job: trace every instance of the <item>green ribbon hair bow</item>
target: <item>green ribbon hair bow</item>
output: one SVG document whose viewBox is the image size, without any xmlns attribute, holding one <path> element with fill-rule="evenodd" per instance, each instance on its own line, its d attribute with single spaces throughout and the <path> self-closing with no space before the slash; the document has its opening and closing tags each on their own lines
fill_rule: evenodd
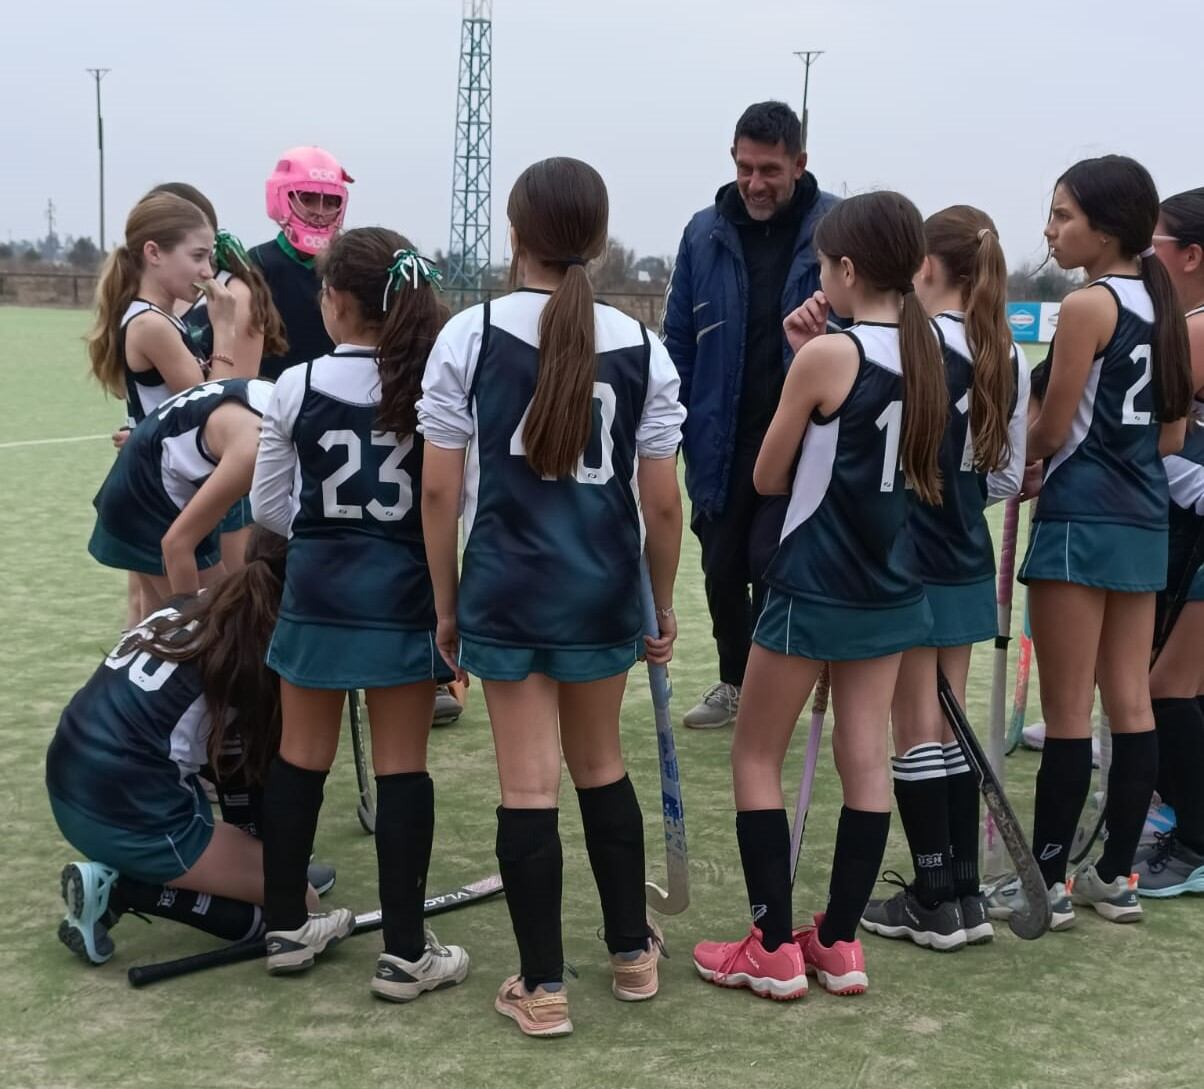
<svg viewBox="0 0 1204 1089">
<path fill-rule="evenodd" d="M 394 252 L 393 261 L 388 270 L 388 275 L 382 300 L 382 311 L 388 311 L 390 295 L 399 289 L 403 283 L 409 282 L 412 288 L 418 289 L 420 278 L 441 291 L 442 271 L 432 260 L 411 249 L 402 249 Z"/>
<path fill-rule="evenodd" d="M 244 269 L 249 271 L 251 258 L 240 240 L 230 232 L 220 228 L 215 234 L 214 255 L 215 263 L 220 270 L 233 273 L 236 269 L 232 263 L 236 261 Z"/>
</svg>

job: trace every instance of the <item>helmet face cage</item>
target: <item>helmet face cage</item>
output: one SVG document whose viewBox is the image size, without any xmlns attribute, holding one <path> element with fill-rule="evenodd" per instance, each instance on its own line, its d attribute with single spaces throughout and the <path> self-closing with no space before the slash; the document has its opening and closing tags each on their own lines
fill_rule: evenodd
<svg viewBox="0 0 1204 1089">
<path fill-rule="evenodd" d="M 348 193 L 347 185 L 353 180 L 332 155 L 319 147 L 292 148 L 282 155 L 266 186 L 267 213 L 281 228 L 287 240 L 300 252 L 315 254 L 326 248 L 341 227 L 345 213 Z"/>
</svg>

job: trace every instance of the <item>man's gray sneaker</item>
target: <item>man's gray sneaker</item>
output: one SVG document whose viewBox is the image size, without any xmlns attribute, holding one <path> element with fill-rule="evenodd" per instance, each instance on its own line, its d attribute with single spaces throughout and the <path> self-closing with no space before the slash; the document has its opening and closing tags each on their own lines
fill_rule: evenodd
<svg viewBox="0 0 1204 1089">
<path fill-rule="evenodd" d="M 967 943 L 972 945 L 985 944 L 993 940 L 994 932 L 989 915 L 985 896 L 981 892 L 959 898 L 964 929 L 966 933 Z"/>
<path fill-rule="evenodd" d="M 1089 862 L 1081 865 L 1069 879 L 1068 888 L 1072 902 L 1093 907 L 1101 916 L 1109 921 L 1120 923 L 1138 922 L 1144 914 L 1137 893 L 1137 875 L 1120 876 L 1107 884 L 1101 879 L 1094 864 Z"/>
<path fill-rule="evenodd" d="M 941 902 L 933 908 L 925 907 L 916 897 L 913 887 L 905 883 L 895 875 L 887 874 L 884 879 L 902 887 L 895 895 L 885 900 L 871 900 L 859 921 L 864 929 L 884 937 L 909 940 L 922 947 L 944 952 L 961 950 L 967 943 L 959 902 L 955 900 Z"/>
<path fill-rule="evenodd" d="M 315 957 L 353 932 L 355 925 L 355 916 L 349 909 L 339 908 L 327 913 L 309 915 L 302 927 L 289 931 L 268 931 L 265 937 L 267 952 L 267 966 L 270 974 L 298 972 L 308 968 L 313 964 Z"/>
<path fill-rule="evenodd" d="M 1011 875 L 995 882 L 983 890 L 990 918 L 1006 920 L 1015 911 L 1027 910 L 1027 900 L 1018 876 Z M 1075 924 L 1075 916 L 1067 885 L 1059 882 L 1047 890 L 1051 914 L 1050 929 L 1055 931 L 1068 929 Z"/>
<path fill-rule="evenodd" d="M 370 985 L 372 992 L 381 998 L 396 1002 L 412 1001 L 426 991 L 448 988 L 464 981 L 469 971 L 469 958 L 466 951 L 458 946 L 443 946 L 428 926 L 425 930 L 426 945 L 421 956 L 414 963 L 386 953 L 379 955 L 375 974 Z"/>
<path fill-rule="evenodd" d="M 738 711 L 741 687 L 723 682 L 719 682 L 709 687 L 703 694 L 699 703 L 688 711 L 683 718 L 683 723 L 686 727 L 696 729 L 711 729 L 724 727 L 734 722 Z"/>
<path fill-rule="evenodd" d="M 437 727 L 451 724 L 458 720 L 463 711 L 463 705 L 452 693 L 448 685 L 439 685 L 436 689 L 436 694 L 432 725 Z"/>
</svg>

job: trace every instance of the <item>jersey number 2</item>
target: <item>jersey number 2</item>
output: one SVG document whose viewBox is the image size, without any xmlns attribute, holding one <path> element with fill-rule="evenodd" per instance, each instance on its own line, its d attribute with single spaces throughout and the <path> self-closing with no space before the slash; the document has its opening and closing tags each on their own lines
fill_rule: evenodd
<svg viewBox="0 0 1204 1089">
<path fill-rule="evenodd" d="M 600 463 L 597 467 L 586 465 L 584 452 L 579 459 L 574 475 L 577 482 L 592 485 L 605 485 L 614 477 L 613 458 L 614 439 L 613 428 L 616 412 L 616 396 L 614 388 L 609 383 L 594 382 L 593 400 L 599 403 L 601 419 L 600 438 L 601 452 Z M 511 438 L 509 451 L 512 456 L 526 457 L 523 435 L 530 410 L 530 403 L 524 412 Z"/>
<path fill-rule="evenodd" d="M 340 501 L 337 493 L 340 486 L 360 471 L 362 462 L 360 437 L 355 431 L 342 429 L 326 431 L 318 441 L 324 450 L 329 451 L 337 445 L 347 449 L 347 461 L 322 482 L 324 517 L 361 520 L 365 512 L 380 522 L 395 522 L 403 518 L 412 509 L 413 491 L 411 478 L 400 466 L 413 447 L 414 437 L 409 435 L 399 442 L 393 433 L 372 432 L 371 445 L 393 447 L 379 469 L 378 478 L 381 483 L 395 485 L 398 491 L 397 501 L 388 506 L 373 498 L 365 507 Z"/>
<path fill-rule="evenodd" d="M 1151 383 L 1151 346 L 1143 343 L 1132 350 L 1131 359 L 1134 364 L 1144 367 L 1141 374 L 1125 393 L 1122 411 L 1122 424 L 1143 426 L 1151 423 L 1151 412 L 1135 410 L 1135 397 Z"/>
</svg>

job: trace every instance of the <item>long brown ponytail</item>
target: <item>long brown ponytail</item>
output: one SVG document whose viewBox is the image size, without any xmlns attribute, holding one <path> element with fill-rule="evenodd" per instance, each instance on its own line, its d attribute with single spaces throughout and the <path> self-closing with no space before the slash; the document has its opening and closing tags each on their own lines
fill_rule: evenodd
<svg viewBox="0 0 1204 1089">
<path fill-rule="evenodd" d="M 108 255 L 100 273 L 95 294 L 96 319 L 86 342 L 93 375 L 108 392 L 117 398 L 126 395 L 123 364 L 118 351 L 120 323 L 126 310 L 137 295 L 143 270 L 143 252 L 146 244 L 153 241 L 166 251 L 174 248 L 190 232 L 210 225 L 201 209 L 187 200 L 169 193 L 158 193 L 140 200 L 130 212 L 126 223 L 124 242 Z"/>
<path fill-rule="evenodd" d="M 416 404 L 421 394 L 422 376 L 429 353 L 448 316 L 448 309 L 438 296 L 434 283 L 439 271 L 415 253 L 412 243 L 395 231 L 376 227 L 351 229 L 338 235 L 318 258 L 318 269 L 328 287 L 350 295 L 358 306 L 361 322 L 378 334 L 377 359 L 381 383 L 381 400 L 378 412 L 380 430 L 403 435 L 416 431 Z M 408 273 L 392 271 L 401 254 L 413 255 L 403 262 Z M 431 270 L 429 280 L 422 270 Z"/>
<path fill-rule="evenodd" d="M 547 158 L 530 166 L 519 177 L 509 195 L 507 212 L 517 240 L 512 280 L 516 277 L 518 258 L 565 268 L 563 279 L 542 310 L 539 327 L 539 367 L 535 390 L 522 436 L 528 463 L 537 474 L 557 478 L 572 474 L 593 432 L 592 408 L 596 361 L 593 290 L 583 264 L 603 252 L 608 226 L 608 194 L 602 178 L 594 168 L 576 158 Z"/>
<path fill-rule="evenodd" d="M 942 356 L 935 333 L 911 282 L 925 254 L 922 220 L 914 204 L 899 192 L 881 191 L 849 197 L 838 204 L 817 224 L 814 246 L 833 262 L 847 256 L 857 276 L 878 291 L 898 291 L 902 297 L 899 320 L 899 343 L 904 389 L 902 427 L 900 446 L 902 466 L 907 481 L 926 504 L 941 505 L 942 483 L 938 457 L 948 416 L 948 396 Z"/>
<path fill-rule="evenodd" d="M 197 662 L 211 724 L 207 747 L 210 764 L 223 776 L 244 768 L 252 781 L 263 781 L 270 760 L 279 747 L 280 729 L 279 679 L 263 662 L 277 619 L 282 593 L 287 544 L 284 538 L 256 527 L 249 543 L 245 567 L 222 578 L 214 587 L 182 604 L 177 615 L 162 616 L 135 634 L 127 648 L 149 651 L 163 660 Z M 241 755 L 232 763 L 222 755 L 230 730 L 237 730 L 241 743 Z"/>
<path fill-rule="evenodd" d="M 967 205 L 954 205 L 934 214 L 925 221 L 924 229 L 928 258 L 941 261 L 951 283 L 958 285 L 964 303 L 966 336 L 974 361 L 970 401 L 970 428 L 973 440 L 975 468 L 982 473 L 999 470 L 1009 462 L 1012 452 L 1008 428 L 1016 391 L 1012 338 L 1006 315 L 1007 268 L 994 223 L 985 212 Z"/>
</svg>

